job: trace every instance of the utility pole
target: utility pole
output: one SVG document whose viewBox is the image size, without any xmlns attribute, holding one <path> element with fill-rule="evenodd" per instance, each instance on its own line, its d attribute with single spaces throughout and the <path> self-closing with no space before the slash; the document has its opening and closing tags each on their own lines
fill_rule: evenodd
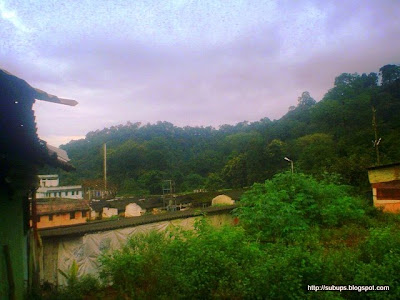
<svg viewBox="0 0 400 300">
<path fill-rule="evenodd" d="M 106 147 L 106 143 L 104 143 L 104 189 L 106 193 L 107 189 L 107 164 L 106 149 L 107 149 Z"/>
<path fill-rule="evenodd" d="M 377 160 L 377 164 L 380 165 L 380 159 L 379 146 L 381 139 L 381 138 L 378 139 L 377 125 L 376 118 L 376 110 L 374 106 L 372 106 L 372 124 L 374 131 L 374 136 L 375 138 L 373 142 L 373 145 L 375 149 L 376 153 Z"/>
</svg>

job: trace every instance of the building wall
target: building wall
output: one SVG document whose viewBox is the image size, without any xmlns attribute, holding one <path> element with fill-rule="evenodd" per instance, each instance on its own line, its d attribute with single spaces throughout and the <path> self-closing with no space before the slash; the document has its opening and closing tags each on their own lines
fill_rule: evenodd
<svg viewBox="0 0 400 300">
<path fill-rule="evenodd" d="M 0 187 L 0 243 L 1 247 L 0 252 L 0 299 L 8 299 L 8 291 L 7 270 L 3 248 L 4 244 L 8 246 L 10 250 L 10 255 L 13 275 L 14 279 L 16 299 L 23 299 L 24 289 L 24 284 L 26 265 L 26 260 L 22 259 L 27 257 L 26 246 L 26 238 L 24 234 L 23 223 L 23 210 L 22 199 L 9 199 L 7 192 Z"/>
<path fill-rule="evenodd" d="M 85 223 L 90 216 L 90 212 L 88 211 L 86 212 L 86 216 L 83 216 L 82 211 L 78 211 L 74 213 L 75 217 L 75 218 L 71 219 L 71 213 L 63 213 L 53 214 L 52 216 L 52 220 L 50 220 L 50 216 L 48 215 L 41 215 L 40 218 L 39 222 L 37 222 L 37 228 L 45 228 L 70 225 Z"/>
<path fill-rule="evenodd" d="M 380 208 L 385 212 L 398 213 L 400 212 L 400 186 L 397 187 L 397 189 L 392 188 L 390 189 L 396 192 L 391 196 L 393 197 L 385 197 L 385 195 L 384 191 L 388 189 L 383 188 L 384 184 L 385 183 L 382 184 L 373 184 L 373 189 L 372 187 L 373 194 L 373 198 L 374 206 Z"/>
<path fill-rule="evenodd" d="M 52 179 L 41 178 L 40 181 L 40 186 L 43 187 L 54 187 L 59 186 L 59 179 L 57 178 L 53 178 L 55 179 L 51 178 Z"/>
<path fill-rule="evenodd" d="M 53 188 L 46 190 L 42 188 L 37 191 L 36 196 L 37 199 L 48 198 L 59 198 L 78 199 L 83 199 L 83 194 L 82 190 L 78 190 L 74 188 L 67 190 L 63 190 L 65 189 L 65 187 L 61 187 L 59 189 Z"/>
<path fill-rule="evenodd" d="M 372 189 L 374 206 L 380 208 L 385 212 L 400 213 L 400 164 L 394 164 L 388 165 L 371 168 L 368 171 L 369 180 L 372 186 Z"/>
</svg>

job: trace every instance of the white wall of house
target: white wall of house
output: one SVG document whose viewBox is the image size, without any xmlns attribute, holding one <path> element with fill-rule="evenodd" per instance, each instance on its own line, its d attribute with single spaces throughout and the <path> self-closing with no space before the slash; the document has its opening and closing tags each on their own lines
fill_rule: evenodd
<svg viewBox="0 0 400 300">
<path fill-rule="evenodd" d="M 40 187 L 54 187 L 59 186 L 59 179 L 58 175 L 38 175 L 40 182 Z"/>
<path fill-rule="evenodd" d="M 118 214 L 118 209 L 116 208 L 110 208 L 104 207 L 102 213 L 102 217 L 104 218 L 108 218 L 113 216 L 117 216 Z"/>
<path fill-rule="evenodd" d="M 55 187 L 42 187 L 38 188 L 36 194 L 36 198 L 58 198 L 79 199 L 83 199 L 83 195 L 82 186 L 59 186 Z"/>
</svg>

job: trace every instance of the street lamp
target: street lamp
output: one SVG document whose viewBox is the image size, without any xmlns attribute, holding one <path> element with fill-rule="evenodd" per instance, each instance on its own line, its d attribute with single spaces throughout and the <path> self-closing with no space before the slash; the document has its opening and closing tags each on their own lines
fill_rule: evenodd
<svg viewBox="0 0 400 300">
<path fill-rule="evenodd" d="M 291 163 L 291 172 L 293 176 L 294 170 L 294 165 L 292 160 L 287 157 L 284 157 L 284 161 L 285 160 Z"/>
</svg>

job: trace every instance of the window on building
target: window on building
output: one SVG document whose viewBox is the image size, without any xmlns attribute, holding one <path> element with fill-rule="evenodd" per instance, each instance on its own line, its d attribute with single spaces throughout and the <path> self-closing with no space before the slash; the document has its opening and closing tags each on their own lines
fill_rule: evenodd
<svg viewBox="0 0 400 300">
<path fill-rule="evenodd" d="M 75 219 L 75 212 L 70 212 L 70 219 Z"/>
<path fill-rule="evenodd" d="M 51 213 L 49 216 L 49 221 L 53 221 L 53 215 Z"/>
<path fill-rule="evenodd" d="M 36 222 L 39 223 L 40 221 L 40 215 L 37 215 L 36 218 Z"/>
<path fill-rule="evenodd" d="M 68 196 L 68 191 L 65 191 L 65 196 Z"/>
<path fill-rule="evenodd" d="M 71 194 L 74 195 L 75 193 L 76 192 L 72 191 Z"/>
<path fill-rule="evenodd" d="M 59 192 L 59 197 L 61 197 L 61 192 Z"/>
<path fill-rule="evenodd" d="M 82 218 L 88 217 L 87 216 L 87 211 L 82 211 Z"/>
<path fill-rule="evenodd" d="M 377 199 L 380 200 L 400 200 L 400 188 L 378 188 L 377 191 Z"/>
</svg>

